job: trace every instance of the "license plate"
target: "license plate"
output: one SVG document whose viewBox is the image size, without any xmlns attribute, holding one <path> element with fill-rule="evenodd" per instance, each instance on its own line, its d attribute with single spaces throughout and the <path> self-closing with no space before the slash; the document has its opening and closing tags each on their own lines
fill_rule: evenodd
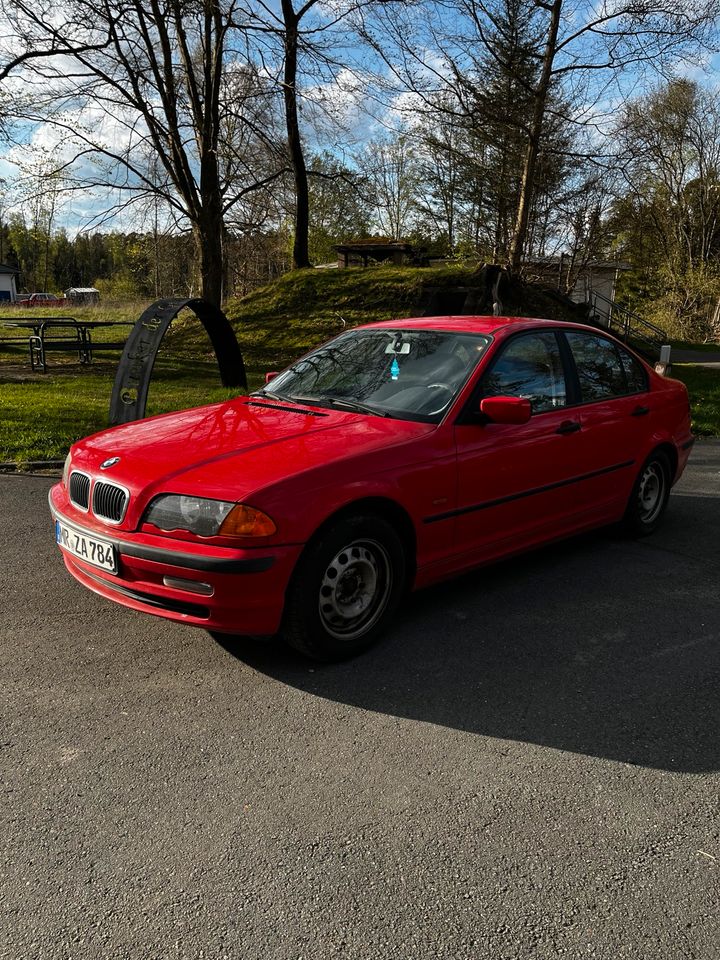
<svg viewBox="0 0 720 960">
<path fill-rule="evenodd" d="M 117 574 L 117 551 L 113 544 L 80 532 L 56 519 L 55 531 L 56 541 L 60 547 L 66 550 L 76 557 L 90 564 Z"/>
</svg>

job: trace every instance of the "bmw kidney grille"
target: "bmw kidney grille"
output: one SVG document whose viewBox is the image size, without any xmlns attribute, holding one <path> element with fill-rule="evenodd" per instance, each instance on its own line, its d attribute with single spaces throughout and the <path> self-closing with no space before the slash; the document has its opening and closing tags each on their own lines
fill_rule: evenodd
<svg viewBox="0 0 720 960">
<path fill-rule="evenodd" d="M 92 512 L 96 517 L 111 523 L 120 523 L 124 518 L 129 500 L 129 493 L 125 488 L 104 480 L 95 480 L 94 485 L 90 476 L 79 471 L 72 471 L 69 478 L 68 491 L 71 502 L 78 508 L 88 512 L 92 501 Z"/>
<path fill-rule="evenodd" d="M 115 523 L 121 522 L 124 517 L 129 498 L 127 491 L 120 487 L 106 481 L 96 480 L 93 488 L 92 505 L 93 513 L 99 518 Z"/>
<path fill-rule="evenodd" d="M 89 496 L 91 481 L 89 476 L 83 473 L 77 471 L 73 471 L 70 476 L 69 485 L 69 496 L 72 503 L 80 509 L 87 511 L 89 504 Z"/>
</svg>

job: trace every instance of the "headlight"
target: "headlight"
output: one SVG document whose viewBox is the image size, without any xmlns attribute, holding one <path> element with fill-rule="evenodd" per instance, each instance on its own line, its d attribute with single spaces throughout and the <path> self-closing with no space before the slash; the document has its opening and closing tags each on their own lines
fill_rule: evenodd
<svg viewBox="0 0 720 960">
<path fill-rule="evenodd" d="M 144 521 L 166 531 L 183 530 L 206 537 L 219 535 L 245 537 L 264 537 L 276 533 L 276 526 L 270 517 L 260 511 L 246 505 L 223 501 L 179 495 L 162 495 L 151 503 L 144 517 Z"/>
<path fill-rule="evenodd" d="M 68 488 L 68 482 L 69 478 L 70 464 L 71 456 L 69 452 L 65 459 L 63 468 L 62 477 L 62 484 L 67 491 Z"/>
</svg>

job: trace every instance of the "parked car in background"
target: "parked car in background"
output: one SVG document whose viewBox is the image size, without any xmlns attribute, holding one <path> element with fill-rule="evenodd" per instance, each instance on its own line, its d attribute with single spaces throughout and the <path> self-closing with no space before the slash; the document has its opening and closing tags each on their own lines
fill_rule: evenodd
<svg viewBox="0 0 720 960">
<path fill-rule="evenodd" d="M 693 441 L 687 390 L 681 382 L 659 376 L 643 359 L 599 329 L 551 321 L 487 317 L 430 317 L 373 324 L 349 330 L 302 358 L 255 393 L 225 402 L 119 426 L 75 443 L 67 459 L 63 479 L 49 493 L 57 540 L 68 571 L 90 590 L 129 607 L 221 633 L 270 635 L 280 631 L 292 646 L 316 659 L 341 659 L 368 647 L 378 636 L 407 591 L 589 528 L 619 522 L 635 535 L 651 534 L 662 518 L 671 488 L 685 468 Z"/>
<path fill-rule="evenodd" d="M 49 307 L 62 306 L 66 304 L 65 299 L 50 293 L 44 292 L 31 293 L 26 299 L 21 300 L 18 298 L 19 305 L 26 307 Z"/>
</svg>

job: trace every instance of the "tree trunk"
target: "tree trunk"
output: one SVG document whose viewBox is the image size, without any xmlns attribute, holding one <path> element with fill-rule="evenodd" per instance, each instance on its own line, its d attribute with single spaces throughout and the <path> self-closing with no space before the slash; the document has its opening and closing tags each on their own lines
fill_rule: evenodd
<svg viewBox="0 0 720 960">
<path fill-rule="evenodd" d="M 288 143 L 294 178 L 296 199 L 295 224 L 295 234 L 293 250 L 293 264 L 295 268 L 306 268 L 311 266 L 309 258 L 309 201 L 307 172 L 300 133 L 298 117 L 296 84 L 297 78 L 298 22 L 291 0 L 281 0 L 285 27 L 285 52 L 283 92 Z"/>
<path fill-rule="evenodd" d="M 508 265 L 512 271 L 517 271 L 521 264 L 525 251 L 529 218 L 535 187 L 535 176 L 547 101 L 551 80 L 563 0 L 553 0 L 550 10 L 550 22 L 547 42 L 545 48 L 541 73 L 535 93 L 528 143 L 523 169 L 515 224 L 509 250 Z"/>
<path fill-rule="evenodd" d="M 194 231 L 200 269 L 202 297 L 216 306 L 221 307 L 224 290 L 223 282 L 225 273 L 224 252 L 224 220 L 222 206 L 222 196 L 216 146 L 216 141 L 209 133 L 206 138 L 200 160 L 199 196 L 200 200 L 200 208 L 197 213 Z"/>
<path fill-rule="evenodd" d="M 201 296 L 217 307 L 221 307 L 223 295 L 224 258 L 223 239 L 223 225 L 222 216 L 217 212 L 205 210 L 203 214 L 202 221 L 194 226 L 193 230 L 200 272 L 201 284 Z"/>
</svg>

